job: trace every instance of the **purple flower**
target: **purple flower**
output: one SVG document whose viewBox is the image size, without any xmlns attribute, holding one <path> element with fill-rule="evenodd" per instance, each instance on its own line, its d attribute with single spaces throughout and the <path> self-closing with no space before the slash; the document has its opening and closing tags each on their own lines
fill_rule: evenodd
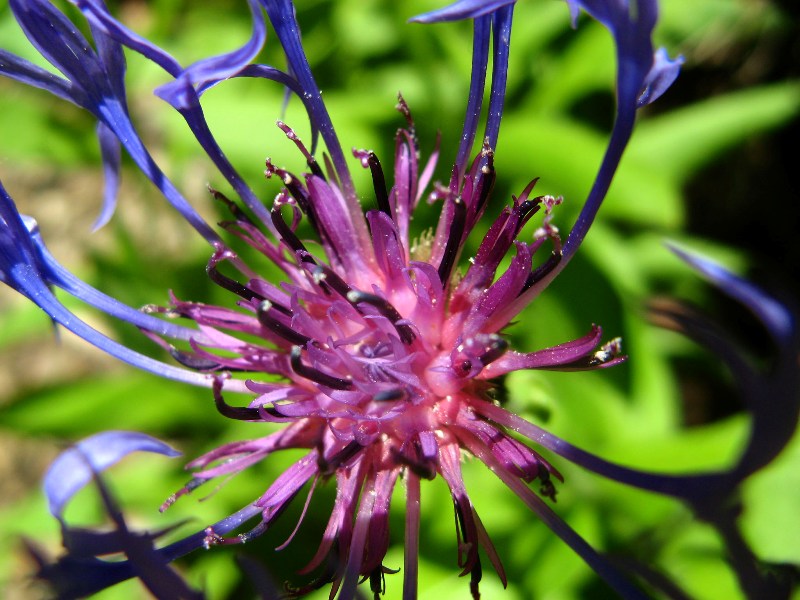
<svg viewBox="0 0 800 600">
<path fill-rule="evenodd" d="M 439 152 L 422 161 L 411 112 L 401 96 L 397 107 L 406 125 L 397 132 L 391 170 L 371 151 L 355 150 L 354 157 L 371 172 L 375 207 L 364 210 L 353 185 L 344 154 L 304 54 L 292 3 L 284 0 L 250 1 L 254 33 L 241 49 L 185 66 L 114 19 L 99 0 L 74 0 L 90 24 L 95 50 L 67 18 L 45 0 L 11 0 L 10 5 L 27 37 L 64 76 L 54 75 L 0 50 L 0 73 L 80 105 L 96 117 L 108 184 L 102 224 L 113 212 L 121 147 L 165 197 L 214 248 L 206 270 L 213 281 L 233 293 L 229 305 L 217 307 L 174 297 L 170 306 L 136 311 L 86 285 L 58 264 L 47 251 L 33 221 L 19 215 L 8 193 L 0 186 L 0 278 L 41 306 L 54 320 L 114 356 L 162 376 L 211 387 L 218 412 L 237 420 L 286 423 L 279 433 L 224 446 L 190 462 L 194 479 L 165 503 L 162 510 L 207 481 L 237 473 L 281 450 L 304 449 L 306 453 L 238 514 L 157 552 L 168 561 L 195 548 L 244 542 L 266 531 L 301 490 L 334 480 L 337 492 L 328 525 L 304 572 L 323 572 L 302 591 L 333 582 L 333 593 L 349 600 L 363 578 L 377 596 L 390 569 L 382 563 L 389 544 L 389 504 L 396 485 L 404 479 L 406 497 L 404 598 L 416 598 L 421 480 L 442 477 L 451 491 L 457 522 L 458 563 L 476 599 L 482 574 L 481 547 L 505 584 L 501 559 L 472 504 L 461 474 L 462 453 L 478 458 L 621 594 L 636 598 L 640 593 L 554 513 L 548 502 L 555 502 L 558 471 L 509 430 L 613 478 L 619 469 L 566 444 L 504 409 L 493 399 L 497 377 L 519 369 L 583 370 L 609 367 L 624 360 L 618 338 L 603 344 L 601 328 L 593 325 L 584 337 L 530 353 L 511 351 L 503 332 L 569 262 L 595 217 L 631 133 L 637 108 L 661 94 L 678 72 L 663 52 L 656 61 L 650 38 L 656 17 L 655 1 L 640 0 L 633 11 L 627 2 L 569 1 L 573 13 L 582 8 L 610 29 L 618 46 L 617 117 L 608 150 L 580 216 L 564 242 L 552 218 L 561 198 L 534 195 L 535 179 L 493 219 L 473 257 L 462 256 L 465 243 L 485 213 L 495 181 L 494 156 L 501 120 L 514 3 L 461 2 L 416 20 L 474 19 L 473 75 L 461 145 L 447 184 L 431 183 Z M 283 272 L 281 283 L 262 278 L 259 263 L 245 264 L 199 216 L 152 159 L 135 130 L 126 102 L 122 45 L 147 57 L 173 78 L 155 93 L 177 110 L 240 200 L 209 190 L 233 215 L 221 226 Z M 308 173 L 291 173 L 268 159 L 266 175 L 280 181 L 280 191 L 269 209 L 257 198 L 219 148 L 203 116 L 201 97 L 206 90 L 232 77 L 260 77 L 275 80 L 296 94 L 306 107 L 314 131 L 309 149 L 285 123 L 278 124 L 306 159 Z M 165 348 L 182 367 L 164 364 L 135 352 L 95 332 L 66 309 L 51 292 L 54 286 L 140 329 Z M 265 40 L 264 7 L 287 57 L 288 72 L 252 62 Z M 411 217 L 422 199 L 442 205 L 436 230 L 414 240 L 410 232 Z M 493 69 L 483 146 L 472 160 L 492 38 Z M 48 477 L 48 497 L 57 507 L 73 493 L 76 481 Z M 130 556 L 96 586 L 136 575 L 136 561 Z M 226 390 L 250 393 L 253 399 L 245 407 L 233 406 L 223 397 Z M 530 219 L 540 219 L 532 240 L 522 240 L 519 232 Z M 141 438 L 121 438 L 121 455 L 141 447 Z M 225 535 L 255 517 L 255 526 L 233 538 Z M 314 246 L 300 236 L 301 222 L 315 232 Z M 318 136 L 329 151 L 322 162 L 315 157 Z M 194 321 L 194 327 L 179 326 L 162 316 Z M 97 464 L 89 446 L 87 462 L 98 470 L 108 464 Z"/>
</svg>

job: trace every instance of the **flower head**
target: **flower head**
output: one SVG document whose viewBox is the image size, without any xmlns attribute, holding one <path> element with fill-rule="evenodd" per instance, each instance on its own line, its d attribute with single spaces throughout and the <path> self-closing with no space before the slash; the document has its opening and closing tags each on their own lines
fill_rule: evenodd
<svg viewBox="0 0 800 600">
<path fill-rule="evenodd" d="M 368 579 L 375 596 L 383 589 L 390 499 L 400 479 L 406 484 L 404 595 L 415 598 L 421 479 L 443 478 L 452 495 L 457 525 L 458 562 L 476 599 L 482 573 L 480 547 L 505 583 L 501 560 L 470 500 L 460 469 L 464 453 L 478 458 L 620 592 L 633 596 L 638 592 L 554 514 L 547 501 L 555 501 L 557 470 L 509 430 L 559 451 L 555 439 L 501 407 L 492 394 L 498 377 L 519 369 L 581 370 L 612 366 L 623 360 L 618 338 L 603 344 L 601 329 L 594 325 L 584 337 L 527 354 L 511 350 L 504 331 L 573 257 L 597 211 L 632 130 L 636 108 L 659 95 L 676 74 L 677 62 L 654 58 L 650 37 L 655 22 L 656 2 L 640 0 L 633 11 L 627 2 L 569 2 L 573 10 L 582 7 L 613 31 L 620 56 L 617 121 L 607 153 L 581 215 L 564 243 L 553 219 L 561 198 L 534 195 L 535 179 L 499 211 L 483 234 L 475 256 L 463 256 L 465 245 L 489 206 L 495 178 L 494 159 L 502 112 L 513 9 L 513 2 L 462 2 L 417 20 L 474 18 L 473 77 L 461 145 L 447 184 L 432 183 L 438 152 L 423 162 L 410 110 L 401 96 L 398 107 L 406 125 L 397 132 L 391 176 L 372 151 L 356 150 L 353 157 L 372 173 L 373 191 L 357 195 L 340 145 L 303 51 L 292 3 L 280 0 L 261 1 L 287 56 L 288 72 L 251 62 L 264 42 L 266 24 L 259 3 L 252 0 L 253 36 L 243 48 L 186 67 L 115 20 L 99 0 L 76 0 L 91 26 L 96 52 L 64 16 L 43 0 L 10 3 L 27 36 L 65 77 L 54 76 L 3 51 L 0 55 L 0 73 L 53 92 L 96 115 L 110 184 L 103 222 L 113 209 L 120 146 L 214 249 L 206 270 L 212 281 L 231 292 L 231 302 L 219 307 L 174 297 L 170 306 L 133 310 L 82 283 L 51 258 L 31 221 L 21 218 L 6 192 L 0 189 L 2 279 L 46 309 L 52 318 L 115 356 L 160 375 L 211 387 L 217 410 L 227 417 L 246 421 L 286 423 L 280 432 L 224 446 L 190 462 L 194 478 L 161 508 L 209 480 L 241 471 L 283 449 L 304 449 L 306 453 L 241 512 L 161 551 L 171 559 L 196 547 L 245 542 L 266 530 L 303 488 L 335 481 L 335 503 L 319 547 L 303 572 L 319 574 L 309 587 L 332 582 L 340 598 L 353 598 L 360 579 Z M 173 78 L 156 93 L 177 110 L 239 198 L 236 202 L 213 188 L 210 193 L 229 208 L 232 218 L 220 225 L 284 273 L 281 282 L 262 277 L 258 262 L 244 260 L 196 213 L 156 165 L 134 130 L 124 97 L 122 45 L 146 56 Z M 308 173 L 295 174 L 268 159 L 265 175 L 280 182 L 280 192 L 267 207 L 250 190 L 219 148 L 203 116 L 201 97 L 206 90 L 231 77 L 262 77 L 279 81 L 303 100 L 314 130 L 309 149 L 288 125 L 277 123 L 306 159 Z M 182 367 L 160 364 L 92 331 L 54 298 L 49 288 L 56 285 L 106 312 L 134 324 L 167 350 Z M 435 230 L 412 236 L 411 215 L 422 200 L 439 203 L 442 209 Z M 483 147 L 471 161 L 492 39 L 494 57 Z M 227 391 L 246 392 L 253 398 L 247 406 L 232 406 L 224 396 Z M 233 538 L 226 534 L 256 516 L 257 525 Z M 521 234 L 524 225 L 539 218 L 532 239 Z M 329 152 L 318 160 L 317 135 Z M 173 316 L 192 321 L 195 326 L 175 325 Z"/>
<path fill-rule="evenodd" d="M 389 185 L 375 153 L 356 150 L 355 155 L 372 171 L 377 208 L 352 216 L 333 172 L 326 175 L 298 140 L 297 144 L 309 160 L 309 172 L 300 177 L 268 163 L 267 176 L 280 178 L 284 186 L 271 209 L 271 223 L 280 235 L 280 247 L 268 242 L 264 225 L 249 218 L 218 192 L 214 194 L 233 209 L 234 219 L 223 225 L 284 270 L 286 279 L 279 286 L 258 276 L 258 268 L 236 267 L 250 277 L 243 284 L 219 273 L 221 262 L 236 259 L 227 249 L 216 252 L 207 268 L 213 279 L 239 296 L 238 308 L 226 308 L 176 300 L 162 312 L 196 321 L 207 339 L 185 351 L 168 348 L 186 365 L 215 374 L 214 393 L 220 413 L 239 420 L 288 422 L 288 428 L 267 437 L 221 447 L 189 464 L 198 471 L 190 486 L 240 471 L 278 450 L 303 447 L 309 451 L 255 502 L 263 509 L 261 521 L 252 532 L 232 540 L 243 541 L 267 528 L 305 483 L 335 478 L 338 497 L 320 548 L 305 570 L 317 569 L 332 552 L 340 566 L 329 574 L 350 598 L 361 575 L 380 585 L 388 542 L 388 506 L 398 479 L 405 479 L 408 507 L 419 503 L 419 480 L 441 476 L 450 488 L 459 524 L 459 564 L 472 578 L 476 596 L 481 572 L 478 550 L 482 545 L 502 577 L 499 559 L 471 504 L 461 476 L 461 453 L 467 451 L 504 476 L 537 485 L 545 498 L 556 499 L 551 476 L 559 473 L 533 450 L 513 438 L 496 421 L 492 379 L 519 368 L 582 369 L 619 363 L 617 340 L 599 348 L 600 329 L 596 327 L 584 338 L 530 354 L 511 353 L 502 332 L 536 290 L 536 283 L 558 260 L 560 245 L 557 229 L 549 223 L 557 198 L 531 196 L 535 181 L 494 221 L 463 276 L 455 270 L 464 242 L 486 207 L 494 179 L 491 148 L 484 147 L 458 186 L 434 188 L 433 197 L 445 205 L 436 233 L 411 241 L 408 224 L 433 169 L 433 160 L 422 169 L 409 111 L 401 97 L 399 107 L 409 124 L 398 132 L 393 182 Z M 246 408 L 230 407 L 221 395 L 227 371 L 248 372 L 247 388 L 257 396 Z M 406 585 L 413 585 L 419 512 L 408 510 Z M 522 226 L 541 209 L 544 219 L 531 244 L 517 239 Z M 318 251 L 296 233 L 305 219 L 318 236 Z M 210 528 L 206 544 L 227 543 Z M 533 266 L 535 252 L 546 248 L 546 259 Z M 498 274 L 499 265 L 514 248 L 509 265 Z M 295 132 L 281 125 L 292 140 Z M 264 380 L 264 373 L 281 377 Z"/>
</svg>

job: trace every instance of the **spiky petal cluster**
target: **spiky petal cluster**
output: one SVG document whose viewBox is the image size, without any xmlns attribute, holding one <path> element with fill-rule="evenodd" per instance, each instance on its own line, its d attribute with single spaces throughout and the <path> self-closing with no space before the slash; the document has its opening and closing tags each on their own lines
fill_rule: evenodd
<svg viewBox="0 0 800 600">
<path fill-rule="evenodd" d="M 244 540 L 264 530 L 306 483 L 335 478 L 338 497 L 320 548 L 305 570 L 317 569 L 331 553 L 337 567 L 327 575 L 342 587 L 342 597 L 350 598 L 360 576 L 368 577 L 379 590 L 389 538 L 388 507 L 397 480 L 405 478 L 408 502 L 406 586 L 414 584 L 420 478 L 443 477 L 451 490 L 459 525 L 459 565 L 472 576 L 475 596 L 481 572 L 477 550 L 482 545 L 502 577 L 502 567 L 464 488 L 460 467 L 462 450 L 482 458 L 489 467 L 526 483 L 538 480 L 543 495 L 556 499 L 550 476 L 559 474 L 534 451 L 513 438 L 493 421 L 492 379 L 518 368 L 588 368 L 618 363 L 616 342 L 598 351 L 600 331 L 596 326 L 585 338 L 531 354 L 510 353 L 501 332 L 526 304 L 539 278 L 559 257 L 559 238 L 549 221 L 555 198 L 530 196 L 533 183 L 496 218 L 462 277 L 454 270 L 466 240 L 487 205 L 494 181 L 491 149 L 485 147 L 457 187 L 436 187 L 433 197 L 445 204 L 436 233 L 415 242 L 410 238 L 410 220 L 433 170 L 436 154 L 422 169 L 410 114 L 401 97 L 399 107 L 409 124 L 397 134 L 393 184 L 389 188 L 375 153 L 356 150 L 355 155 L 372 171 L 377 207 L 363 216 L 349 212 L 333 173 L 324 174 L 308 152 L 310 172 L 299 177 L 268 162 L 267 176 L 280 178 L 284 185 L 271 211 L 271 221 L 282 242 L 278 250 L 266 241 L 265 227 L 234 207 L 235 220 L 224 225 L 285 271 L 285 283 L 276 286 L 237 261 L 240 272 L 253 274 L 243 284 L 220 274 L 220 262 L 234 257 L 227 251 L 216 253 L 207 268 L 217 282 L 240 295 L 239 310 L 175 300 L 168 312 L 195 320 L 207 341 L 173 354 L 189 366 L 250 372 L 246 385 L 257 396 L 247 408 L 230 407 L 222 398 L 220 381 L 214 389 L 222 413 L 238 419 L 289 422 L 287 429 L 260 439 L 230 444 L 190 463 L 199 470 L 192 485 L 239 471 L 283 448 L 306 448 L 309 452 L 271 486 L 256 504 L 263 509 L 261 523 Z M 517 239 L 524 224 L 543 207 L 546 221 L 531 244 Z M 314 252 L 298 234 L 305 220 L 315 232 L 319 246 Z M 546 259 L 534 267 L 535 252 L 546 247 Z M 497 270 L 513 246 L 514 254 L 505 270 Z M 210 529 L 207 544 L 224 541 Z M 262 373 L 281 377 L 264 380 Z"/>
</svg>

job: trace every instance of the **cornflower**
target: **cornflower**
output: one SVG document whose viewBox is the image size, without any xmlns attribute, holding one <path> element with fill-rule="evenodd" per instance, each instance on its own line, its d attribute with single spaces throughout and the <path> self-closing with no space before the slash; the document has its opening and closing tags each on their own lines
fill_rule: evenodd
<svg viewBox="0 0 800 600">
<path fill-rule="evenodd" d="M 450 489 L 456 514 L 459 568 L 470 577 L 471 596 L 479 597 L 481 547 L 504 584 L 505 577 L 499 556 L 470 499 L 460 471 L 464 453 L 480 460 L 620 594 L 634 598 L 643 594 L 556 515 L 546 500 L 555 501 L 558 471 L 520 437 L 610 478 L 689 501 L 701 486 L 619 467 L 574 447 L 501 407 L 492 396 L 498 377 L 522 369 L 584 370 L 610 367 L 624 360 L 618 338 L 603 344 L 600 326 L 580 338 L 527 354 L 511 350 L 503 332 L 569 263 L 592 225 L 633 129 L 637 109 L 659 97 L 676 78 L 680 63 L 653 49 L 651 37 L 658 13 L 655 0 L 567 0 L 574 21 L 582 9 L 606 26 L 615 38 L 617 67 L 615 122 L 602 163 L 577 219 L 563 243 L 552 216 L 561 198 L 534 195 L 535 179 L 494 218 L 472 258 L 462 262 L 462 248 L 488 208 L 495 179 L 494 158 L 503 110 L 514 1 L 463 1 L 413 19 L 425 23 L 461 19 L 474 20 L 473 71 L 461 140 L 448 184 L 431 183 L 439 151 L 422 162 L 411 111 L 401 96 L 397 105 L 406 125 L 396 133 L 392 183 L 374 152 L 355 149 L 354 156 L 371 173 L 376 208 L 363 212 L 342 149 L 303 50 L 293 5 L 287 0 L 248 0 L 254 26 L 250 40 L 238 50 L 186 66 L 115 19 L 100 0 L 73 0 L 90 25 L 93 47 L 66 16 L 45 0 L 10 0 L 11 9 L 29 40 L 62 75 L 47 71 L 0 49 L 0 74 L 45 90 L 90 112 L 95 117 L 106 177 L 105 202 L 98 226 L 113 216 L 122 148 L 171 204 L 213 247 L 206 274 L 234 296 L 230 306 L 213 306 L 172 297 L 171 306 L 134 309 L 82 282 L 51 257 L 32 218 L 20 215 L 7 191 L 0 185 L 0 279 L 39 305 L 53 320 L 112 356 L 163 377 L 211 388 L 216 407 L 225 417 L 257 423 L 286 423 L 276 434 L 223 446 L 191 462 L 193 480 L 167 500 L 161 510 L 210 480 L 235 474 L 281 450 L 305 449 L 307 453 L 274 481 L 264 493 L 235 514 L 184 539 L 151 552 L 159 566 L 197 548 L 246 542 L 267 530 L 302 489 L 335 480 L 336 498 L 320 546 L 303 572 L 319 575 L 297 594 L 333 582 L 331 596 L 352 599 L 363 577 L 377 598 L 391 569 L 382 564 L 389 545 L 389 503 L 398 480 L 404 480 L 406 496 L 404 598 L 416 598 L 421 480 L 440 476 Z M 233 217 L 220 225 L 284 272 L 281 284 L 266 280 L 231 249 L 213 227 L 206 223 L 157 165 L 137 133 L 127 105 L 123 48 L 139 53 L 173 78 L 155 93 L 177 110 L 239 200 L 209 189 Z M 268 208 L 247 185 L 216 142 L 205 119 L 200 99 L 209 88 L 237 77 L 267 78 L 283 85 L 304 104 L 313 129 L 309 148 L 286 123 L 277 123 L 302 154 L 309 172 L 296 175 L 267 160 L 266 176 L 280 180 L 283 188 Z M 170 454 L 173 450 L 145 435 L 118 432 L 87 440 L 49 472 L 46 489 L 53 514 L 63 522 L 63 507 L 75 491 L 119 458 L 138 449 Z M 139 329 L 170 352 L 177 365 L 145 356 L 101 334 L 70 312 L 52 293 L 53 286 Z M 84 595 L 146 571 L 130 551 L 126 562 L 108 563 L 76 552 L 61 564 L 60 584 Z M 414 241 L 410 232 L 411 216 L 430 187 L 428 198 L 443 207 L 435 231 Z M 286 56 L 287 71 L 253 62 L 266 38 L 265 11 Z M 492 70 L 486 124 L 480 151 L 472 158 L 491 55 Z M 244 392 L 254 397 L 247 406 L 230 405 L 225 392 Z M 531 242 L 519 238 L 524 224 L 542 216 Z M 299 236 L 302 221 L 317 235 L 315 247 Z M 250 519 L 258 522 L 244 533 L 228 536 Z M 178 325 L 171 317 L 192 320 L 196 327 Z M 328 151 L 318 160 L 317 137 Z M 223 264 L 239 273 L 235 277 L 221 272 Z"/>
</svg>

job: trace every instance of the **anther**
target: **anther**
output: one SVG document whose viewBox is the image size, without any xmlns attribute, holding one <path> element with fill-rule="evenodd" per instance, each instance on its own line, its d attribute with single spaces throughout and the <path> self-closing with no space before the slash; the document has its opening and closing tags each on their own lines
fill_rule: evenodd
<svg viewBox="0 0 800 600">
<path fill-rule="evenodd" d="M 562 253 L 560 252 L 553 252 L 547 261 L 532 271 L 528 276 L 520 294 L 522 294 L 542 279 L 554 269 L 560 262 L 562 258 Z"/>
<path fill-rule="evenodd" d="M 170 345 L 168 350 L 170 355 L 179 363 L 191 369 L 202 371 L 209 371 L 218 369 L 222 366 L 219 362 L 209 359 L 196 356 L 178 349 L 171 345 Z"/>
<path fill-rule="evenodd" d="M 385 390 L 377 393 L 373 395 L 372 400 L 378 402 L 383 402 L 403 400 L 408 399 L 408 393 L 405 389 L 399 388 L 395 388 L 397 389 Z"/>
<path fill-rule="evenodd" d="M 237 221 L 241 221 L 252 225 L 256 225 L 241 209 L 238 205 L 229 199 L 223 194 L 208 184 L 207 188 L 214 198 L 226 205 L 228 209 Z"/>
<path fill-rule="evenodd" d="M 603 364 L 618 356 L 622 350 L 622 340 L 620 337 L 616 337 L 605 344 L 597 351 L 593 355 L 589 361 L 589 365 L 594 366 Z"/>
<path fill-rule="evenodd" d="M 171 495 L 165 500 L 159 508 L 159 512 L 162 513 L 172 506 L 180 497 L 190 493 L 208 481 L 208 479 L 193 477 L 190 481 L 185 484 L 184 487 Z"/>
<path fill-rule="evenodd" d="M 411 113 L 410 109 L 408 105 L 402 95 L 403 94 L 398 93 L 398 102 L 395 108 L 397 110 L 403 115 L 407 123 L 410 132 L 415 143 L 416 143 L 416 137 L 414 123 Z"/>
<path fill-rule="evenodd" d="M 345 462 L 357 454 L 363 448 L 359 443 L 354 440 L 349 442 L 346 446 L 334 454 L 330 459 L 326 460 L 323 456 L 321 450 L 318 456 L 317 463 L 320 472 L 324 475 L 331 475 Z"/>
<path fill-rule="evenodd" d="M 392 216 L 385 177 L 381 164 L 375 152 L 369 151 L 367 157 L 367 162 L 370 169 L 377 203 L 379 209 L 390 217 Z"/>
<path fill-rule="evenodd" d="M 206 273 L 213 282 L 221 287 L 230 291 L 247 300 L 258 299 L 263 301 L 264 297 L 248 288 L 240 283 L 220 273 L 215 263 L 209 263 L 206 268 Z"/>
<path fill-rule="evenodd" d="M 212 388 L 216 409 L 224 416 L 236 420 L 253 421 L 257 421 L 262 419 L 259 408 L 235 407 L 226 403 L 222 395 L 222 380 L 218 378 L 214 380 Z"/>
<path fill-rule="evenodd" d="M 301 346 L 294 346 L 291 351 L 290 362 L 292 368 L 295 373 L 300 376 L 330 388 L 341 390 L 351 389 L 352 383 L 350 380 L 333 376 L 306 365 L 302 361 L 302 350 Z"/>
<path fill-rule="evenodd" d="M 479 196 L 474 208 L 474 214 L 480 214 L 487 202 L 493 190 L 496 179 L 496 174 L 493 163 L 494 154 L 490 151 L 485 152 L 486 163 L 481 169 L 481 174 L 478 178 L 478 182 L 480 186 Z"/>
<path fill-rule="evenodd" d="M 410 344 L 417 338 L 410 326 L 406 324 L 399 323 L 403 318 L 394 306 L 387 300 L 379 296 L 355 290 L 352 290 L 347 293 L 346 297 L 349 302 L 355 305 L 361 303 L 365 303 L 374 307 L 393 324 L 399 335 L 401 340 L 405 344 Z"/>
<path fill-rule="evenodd" d="M 491 339 L 486 352 L 480 355 L 479 359 L 483 366 L 487 365 L 501 357 L 507 350 L 509 346 L 508 342 L 500 336 L 496 334 L 491 334 Z"/>
<path fill-rule="evenodd" d="M 303 262 L 308 262 L 315 263 L 314 259 L 310 255 L 303 244 L 300 240 L 286 223 L 279 208 L 275 208 L 270 211 L 272 221 L 280 236 L 282 241 L 292 250 L 296 253 L 303 253 Z"/>
<path fill-rule="evenodd" d="M 323 179 L 325 179 L 323 171 L 314 157 L 306 147 L 291 127 L 279 120 L 275 123 L 286 135 L 288 139 L 294 143 L 305 157 L 307 163 L 313 174 Z"/>
<path fill-rule="evenodd" d="M 294 330 L 269 314 L 273 308 L 273 304 L 267 300 L 263 300 L 259 305 L 256 313 L 259 323 L 264 327 L 292 344 L 304 346 L 312 339 Z"/>
<path fill-rule="evenodd" d="M 334 271 L 328 266 L 321 264 L 316 264 L 311 272 L 314 283 L 324 288 L 329 287 L 345 298 L 351 290 L 350 286 Z"/>
<path fill-rule="evenodd" d="M 455 197 L 453 203 L 454 213 L 448 237 L 442 259 L 438 268 L 438 272 L 441 282 L 445 287 L 450 277 L 461 243 L 466 223 L 466 205 L 460 197 Z"/>
</svg>

